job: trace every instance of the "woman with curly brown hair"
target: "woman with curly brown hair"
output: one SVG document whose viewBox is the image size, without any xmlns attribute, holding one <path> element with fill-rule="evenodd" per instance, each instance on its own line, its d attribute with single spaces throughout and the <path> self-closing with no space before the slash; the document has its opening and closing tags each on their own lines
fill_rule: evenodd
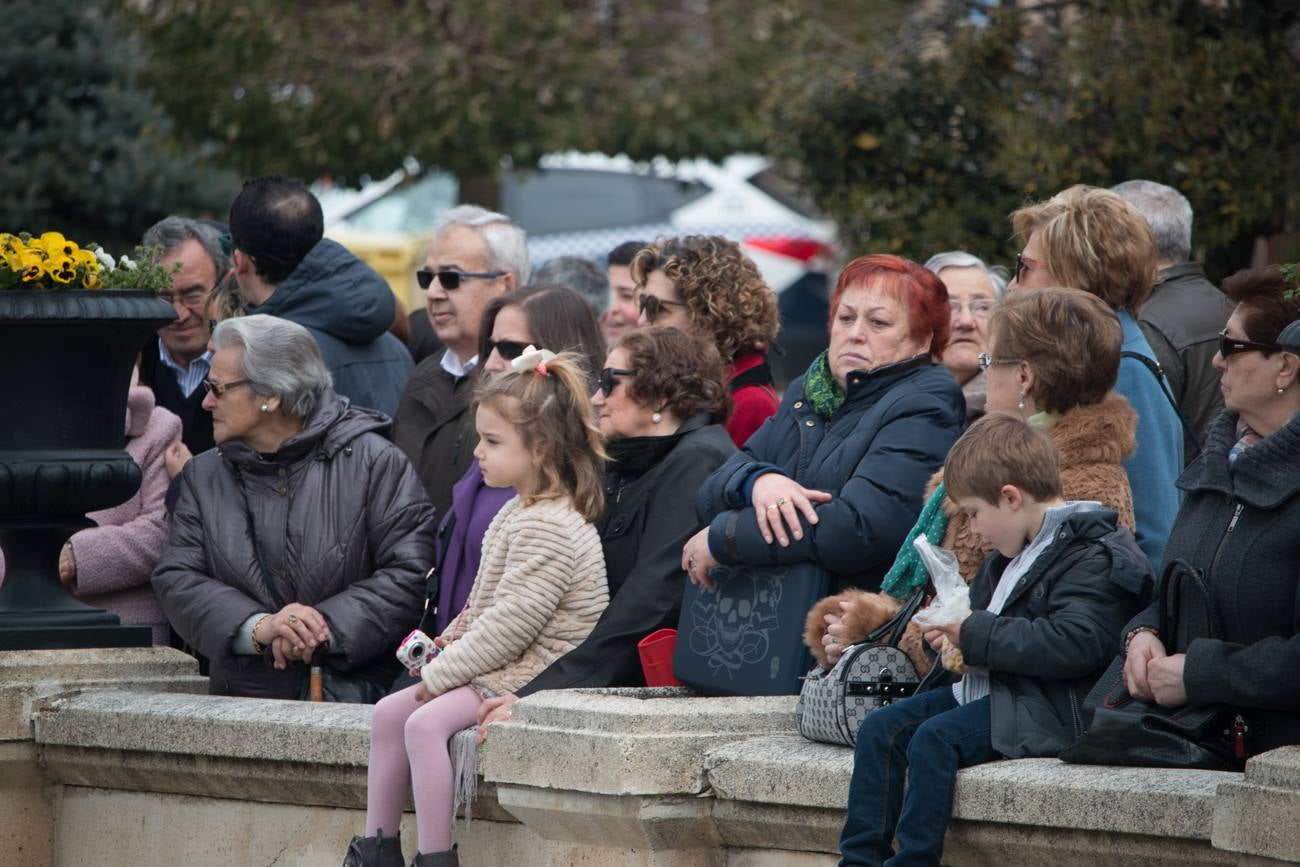
<svg viewBox="0 0 1300 867">
<path fill-rule="evenodd" d="M 765 355 L 780 326 L 776 295 L 764 281 L 753 262 L 744 255 L 737 244 L 719 236 L 686 236 L 661 240 L 642 249 L 632 261 L 631 272 L 636 285 L 641 315 L 640 324 L 673 327 L 714 344 L 728 369 L 726 380 L 736 408 L 725 428 L 738 448 L 777 410 L 779 403 Z"/>
<path fill-rule="evenodd" d="M 515 694 L 487 701 L 480 712 L 481 733 L 491 721 L 507 718 L 515 698 L 543 690 L 582 687 L 641 686 L 645 683 L 637 648 L 638 641 L 654 631 L 677 624 L 686 576 L 681 566 L 681 550 L 687 539 L 703 525 L 690 505 L 701 484 L 736 450 L 722 426 L 730 402 L 723 381 L 723 365 L 714 348 L 673 328 L 654 327 L 628 331 L 610 351 L 593 401 L 611 459 L 605 473 L 606 508 L 598 522 L 612 601 L 584 643 L 555 662 Z"/>
</svg>

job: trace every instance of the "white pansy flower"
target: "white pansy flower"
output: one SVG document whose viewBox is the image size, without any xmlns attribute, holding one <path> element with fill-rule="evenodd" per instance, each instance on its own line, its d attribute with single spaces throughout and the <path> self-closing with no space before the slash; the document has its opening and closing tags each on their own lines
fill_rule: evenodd
<svg viewBox="0 0 1300 867">
<path fill-rule="evenodd" d="M 137 269 L 137 264 L 127 256 L 124 253 L 120 258 L 118 262 L 119 267 L 125 270 L 132 271 Z"/>
<path fill-rule="evenodd" d="M 114 258 L 101 248 L 94 249 L 94 254 L 103 268 L 107 270 L 112 270 L 116 268 L 116 264 Z"/>
</svg>

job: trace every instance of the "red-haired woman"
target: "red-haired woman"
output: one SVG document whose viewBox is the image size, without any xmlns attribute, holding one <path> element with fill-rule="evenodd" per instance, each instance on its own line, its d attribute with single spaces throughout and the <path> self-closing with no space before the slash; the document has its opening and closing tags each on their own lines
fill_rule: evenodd
<svg viewBox="0 0 1300 867">
<path fill-rule="evenodd" d="M 842 271 L 831 299 L 830 345 L 788 389 L 776 415 L 707 481 L 700 491 L 696 507 L 711 524 L 687 542 L 682 561 L 693 582 L 707 581 L 708 570 L 717 564 L 816 562 L 829 572 L 833 591 L 849 586 L 876 589 L 921 508 L 926 484 L 964 427 L 965 411 L 961 390 L 940 361 L 950 334 L 950 311 L 946 289 L 936 275 L 910 260 L 890 255 L 870 255 L 854 260 Z"/>
</svg>

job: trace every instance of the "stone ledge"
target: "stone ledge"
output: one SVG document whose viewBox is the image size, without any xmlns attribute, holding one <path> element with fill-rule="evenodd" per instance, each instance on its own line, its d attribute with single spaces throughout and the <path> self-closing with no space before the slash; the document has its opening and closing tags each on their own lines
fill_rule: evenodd
<svg viewBox="0 0 1300 867">
<path fill-rule="evenodd" d="M 364 767 L 368 759 L 371 706 L 149 693 L 121 690 L 97 690 L 55 700 L 34 715 L 36 742 L 46 746 L 92 747 L 133 752 L 183 754 Z"/>
<path fill-rule="evenodd" d="M 953 817 L 965 820 L 1209 840 L 1218 786 L 1242 780 L 1242 774 L 1210 771 L 1070 766 L 1052 758 L 996 762 L 961 771 L 957 780 Z M 812 743 L 794 734 L 742 740 L 711 750 L 704 760 L 709 781 L 718 799 L 843 810 L 846 806 L 853 755 L 849 748 Z"/>
<path fill-rule="evenodd" d="M 89 689 L 126 688 L 158 693 L 207 693 L 208 679 L 198 675 L 198 663 L 194 658 L 176 649 L 165 647 L 119 649 L 0 651 L 0 740 L 27 740 L 33 737 L 31 718 L 48 699 Z"/>
<path fill-rule="evenodd" d="M 535 694 L 515 704 L 512 721 L 493 726 L 481 759 L 481 770 L 486 780 L 539 788 L 552 788 L 607 795 L 699 794 L 705 790 L 703 756 L 706 751 L 741 737 L 786 732 L 792 728 L 794 697 L 700 698 L 679 689 L 633 690 L 579 689 Z"/>
<path fill-rule="evenodd" d="M 1251 759 L 1247 764 L 1245 778 L 1221 786 L 1214 810 L 1212 841 L 1216 848 L 1300 863 L 1300 747 L 1291 746 L 1278 749 Z"/>
</svg>

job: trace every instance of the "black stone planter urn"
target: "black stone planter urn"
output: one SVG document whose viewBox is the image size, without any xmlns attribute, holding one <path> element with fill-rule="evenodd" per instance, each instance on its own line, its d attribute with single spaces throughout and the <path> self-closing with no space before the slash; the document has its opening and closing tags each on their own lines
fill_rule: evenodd
<svg viewBox="0 0 1300 867">
<path fill-rule="evenodd" d="M 99 291 L 0 291 L 0 545 L 5 557 L 5 578 L 0 590 L 0 650 L 143 646 L 151 642 L 149 626 L 123 626 L 116 615 L 80 603 L 59 583 L 57 563 L 62 544 L 77 530 L 93 525 L 85 513 L 123 503 L 140 487 L 141 471 L 124 449 L 128 390 L 134 361 L 149 335 L 176 317 L 170 306 L 151 292 Z"/>
</svg>

